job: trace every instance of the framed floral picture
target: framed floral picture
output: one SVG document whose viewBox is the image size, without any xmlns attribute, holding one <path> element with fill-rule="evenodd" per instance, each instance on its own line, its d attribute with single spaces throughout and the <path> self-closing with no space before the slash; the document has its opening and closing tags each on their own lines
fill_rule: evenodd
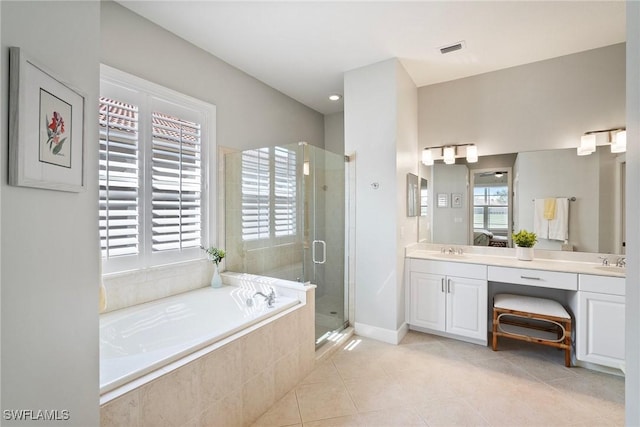
<svg viewBox="0 0 640 427">
<path fill-rule="evenodd" d="M 79 91 L 64 83 L 35 62 L 17 47 L 10 47 L 9 123 L 9 184 L 13 185 L 74 192 L 82 191 L 85 185 L 84 156 L 84 120 L 85 98 Z"/>
</svg>

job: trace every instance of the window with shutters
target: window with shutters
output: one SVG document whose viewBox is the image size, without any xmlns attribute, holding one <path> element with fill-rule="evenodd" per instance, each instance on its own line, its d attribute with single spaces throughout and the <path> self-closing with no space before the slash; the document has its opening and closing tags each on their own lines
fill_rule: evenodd
<svg viewBox="0 0 640 427">
<path fill-rule="evenodd" d="M 244 241 L 260 240 L 295 236 L 297 232 L 297 204 L 296 155 L 295 151 L 281 147 L 271 147 L 244 151 L 242 157 L 241 191 L 242 195 L 242 237 Z"/>
<path fill-rule="evenodd" d="M 176 262 L 203 258 L 200 246 L 207 242 L 207 152 L 206 148 L 214 111 L 212 106 L 145 81 L 105 67 L 101 79 L 101 96 L 99 102 L 100 155 L 99 174 L 100 196 L 100 215 L 99 224 L 104 273 L 139 269 Z"/>
</svg>

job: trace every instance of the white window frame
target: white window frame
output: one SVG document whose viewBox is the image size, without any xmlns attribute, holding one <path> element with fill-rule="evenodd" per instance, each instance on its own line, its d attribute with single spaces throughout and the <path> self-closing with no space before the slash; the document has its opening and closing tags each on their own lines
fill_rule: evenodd
<svg viewBox="0 0 640 427">
<path fill-rule="evenodd" d="M 215 171 L 216 159 L 216 147 L 215 130 L 216 106 L 105 65 L 100 65 L 100 96 L 139 106 L 139 160 L 142 173 L 139 196 L 139 241 L 140 249 L 138 255 L 115 257 L 102 260 L 103 274 L 140 270 L 179 262 L 194 261 L 206 258 L 203 251 L 198 248 L 191 248 L 175 251 L 152 252 L 150 237 L 152 232 L 151 213 L 151 170 L 151 113 L 155 111 L 199 123 L 201 128 L 202 187 L 201 200 L 201 241 L 203 246 L 209 246 L 209 242 L 215 241 L 214 236 L 216 215 L 216 196 L 209 194 L 216 186 L 216 174 L 210 171 Z"/>
</svg>

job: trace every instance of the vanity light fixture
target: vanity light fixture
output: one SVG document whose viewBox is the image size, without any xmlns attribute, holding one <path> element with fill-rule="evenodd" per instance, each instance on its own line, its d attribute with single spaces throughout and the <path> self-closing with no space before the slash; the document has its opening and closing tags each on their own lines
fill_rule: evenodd
<svg viewBox="0 0 640 427">
<path fill-rule="evenodd" d="M 577 149 L 577 153 L 579 156 L 588 155 L 596 151 L 596 134 L 603 133 L 608 133 L 609 137 L 607 142 L 612 146 L 610 148 L 612 153 L 621 153 L 626 151 L 626 128 L 613 128 L 611 129 L 598 130 L 585 132 L 581 139 L 579 147 Z"/>
<path fill-rule="evenodd" d="M 434 164 L 435 160 L 443 160 L 446 165 L 455 164 L 455 157 L 466 157 L 467 163 L 476 163 L 478 160 L 478 153 L 476 144 L 468 143 L 470 144 L 451 144 L 444 146 L 428 147 L 423 149 L 421 160 L 423 164 L 430 166 Z"/>
</svg>

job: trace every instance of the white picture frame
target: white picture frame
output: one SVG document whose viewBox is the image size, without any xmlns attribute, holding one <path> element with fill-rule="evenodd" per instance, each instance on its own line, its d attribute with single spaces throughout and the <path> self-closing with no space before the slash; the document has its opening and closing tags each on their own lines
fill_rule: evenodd
<svg viewBox="0 0 640 427">
<path fill-rule="evenodd" d="M 437 196 L 437 207 L 440 208 L 448 208 L 449 206 L 449 194 L 447 193 L 438 193 Z"/>
<path fill-rule="evenodd" d="M 10 47 L 9 83 L 9 184 L 11 185 L 71 192 L 79 192 L 85 189 L 84 133 L 85 96 L 77 90 L 55 77 L 17 47 Z"/>
<path fill-rule="evenodd" d="M 462 206 L 462 194 L 460 193 L 452 193 L 451 196 L 451 204 L 453 208 L 461 208 Z"/>
</svg>

